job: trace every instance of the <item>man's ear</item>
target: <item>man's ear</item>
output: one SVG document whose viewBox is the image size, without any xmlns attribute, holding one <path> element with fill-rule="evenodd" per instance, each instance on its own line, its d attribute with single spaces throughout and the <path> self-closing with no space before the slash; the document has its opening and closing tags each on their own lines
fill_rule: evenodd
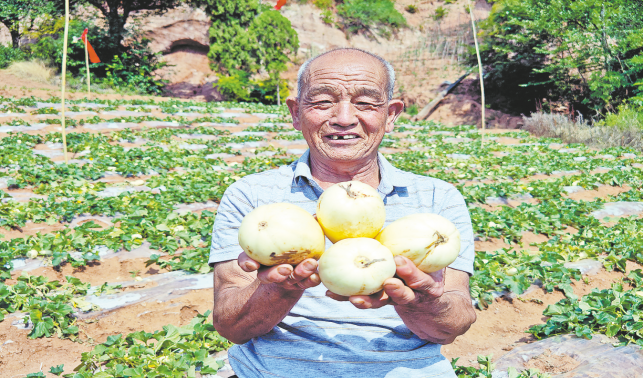
<svg viewBox="0 0 643 378">
<path fill-rule="evenodd" d="M 400 115 L 404 109 L 404 105 L 403 101 L 399 100 L 391 100 L 388 104 L 388 114 L 385 132 L 389 133 L 393 131 L 395 122 Z"/>
<path fill-rule="evenodd" d="M 301 127 L 299 117 L 299 104 L 298 100 L 294 97 L 291 97 L 287 98 L 286 103 L 289 109 L 293 122 L 293 126 L 296 130 L 301 131 Z"/>
</svg>

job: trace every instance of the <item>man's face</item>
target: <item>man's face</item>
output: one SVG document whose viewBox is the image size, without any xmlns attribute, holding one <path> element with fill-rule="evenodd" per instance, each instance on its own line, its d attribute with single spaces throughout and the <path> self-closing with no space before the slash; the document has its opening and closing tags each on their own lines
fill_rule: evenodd
<svg viewBox="0 0 643 378">
<path fill-rule="evenodd" d="M 293 118 L 294 127 L 302 132 L 314 158 L 335 162 L 357 162 L 375 156 L 385 133 L 393 130 L 395 120 L 404 107 L 401 101 L 387 101 L 387 82 L 386 72 L 379 61 L 365 54 L 357 52 L 331 53 L 319 58 L 311 64 L 308 83 L 298 101 L 289 98 L 288 104 Z"/>
</svg>

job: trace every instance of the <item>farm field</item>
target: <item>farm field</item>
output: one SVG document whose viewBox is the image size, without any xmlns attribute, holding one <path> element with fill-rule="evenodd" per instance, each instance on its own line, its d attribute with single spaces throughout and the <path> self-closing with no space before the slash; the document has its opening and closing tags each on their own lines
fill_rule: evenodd
<svg viewBox="0 0 643 378">
<path fill-rule="evenodd" d="M 121 377 L 207 376 L 215 374 L 229 345 L 208 323 L 208 310 L 213 307 L 211 269 L 207 264 L 210 234 L 218 203 L 227 186 L 243 176 L 293 162 L 307 147 L 299 132 L 293 130 L 286 107 L 230 103 L 203 103 L 155 99 L 76 99 L 67 102 L 69 164 L 64 164 L 59 98 L 26 95 L 0 98 L 0 234 L 1 279 L 0 288 L 0 377 L 11 377 L 43 372 L 32 376 Z M 476 237 L 476 272 L 471 281 L 472 298 L 476 304 L 478 319 L 469 332 L 442 349 L 448 359 L 458 358 L 459 373 L 464 375 L 468 366 L 478 367 L 477 355 L 497 357 L 551 335 L 571 333 L 583 338 L 602 333 L 615 345 L 643 345 L 643 272 L 643 219 L 643 158 L 640 152 L 621 148 L 597 150 L 581 145 L 564 145 L 557 140 L 531 137 L 526 131 L 478 130 L 473 126 L 447 126 L 431 122 L 398 124 L 394 133 L 387 136 L 380 150 L 396 167 L 409 171 L 442 179 L 457 186 L 468 203 Z M 572 371 L 588 361 L 560 358 L 531 358 L 516 368 L 535 368 L 553 375 Z"/>
</svg>

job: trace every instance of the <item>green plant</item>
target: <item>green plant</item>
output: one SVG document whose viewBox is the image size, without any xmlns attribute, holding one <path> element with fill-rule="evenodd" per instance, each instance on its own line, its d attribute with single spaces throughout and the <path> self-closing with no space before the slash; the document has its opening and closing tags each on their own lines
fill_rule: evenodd
<svg viewBox="0 0 643 378">
<path fill-rule="evenodd" d="M 477 360 L 480 368 L 459 366 L 458 367 L 457 362 L 459 358 L 452 359 L 451 364 L 458 378 L 492 378 L 495 366 L 492 362 L 492 355 L 484 356 L 478 355 Z M 536 369 L 526 369 L 520 372 L 518 372 L 515 368 L 511 367 L 507 370 L 508 378 L 550 378 L 551 376 L 546 373 L 541 373 Z"/>
<path fill-rule="evenodd" d="M 27 56 L 21 49 L 5 46 L 0 44 L 0 69 L 7 68 L 12 62 L 17 61 L 26 60 Z"/>
<path fill-rule="evenodd" d="M 334 1 L 332 0 L 313 0 L 313 4 L 318 8 L 323 10 L 327 10 L 331 8 L 334 4 Z"/>
<path fill-rule="evenodd" d="M 290 22 L 277 11 L 271 9 L 266 5 L 260 5 L 259 0 L 201 0 L 196 3 L 205 6 L 205 10 L 210 16 L 213 23 L 210 29 L 210 40 L 211 44 L 208 56 L 214 69 L 219 72 L 229 73 L 233 70 L 241 70 L 252 74 L 257 72 L 263 67 L 273 76 L 285 69 L 285 63 L 289 60 L 288 55 L 296 52 L 299 44 L 297 36 L 291 26 Z M 270 33 L 265 32 L 270 29 Z"/>
<path fill-rule="evenodd" d="M 643 322 L 640 318 L 640 314 L 643 309 L 643 292 L 638 288 L 626 291 L 621 284 L 613 284 L 611 289 L 600 290 L 594 288 L 591 293 L 581 298 L 579 302 L 567 298 L 560 301 L 556 304 L 548 306 L 543 315 L 550 317 L 545 324 L 531 327 L 528 332 L 539 338 L 557 334 L 572 333 L 579 337 L 590 339 L 594 333 L 602 333 L 610 337 L 616 337 L 619 341 L 614 345 L 619 346 L 634 343 L 643 347 Z"/>
<path fill-rule="evenodd" d="M 618 128 L 622 130 L 633 129 L 637 129 L 643 131 L 643 106 L 637 107 L 636 106 L 620 105 L 616 113 L 607 113 L 604 119 L 597 123 L 597 126 L 605 126 Z"/>
<path fill-rule="evenodd" d="M 20 40 L 24 33 L 32 31 L 42 19 L 46 19 L 50 15 L 60 15 L 65 13 L 65 0 L 32 0 L 28 1 L 20 0 L 0 0 L 0 23 L 4 24 L 10 31 L 12 42 L 12 48 L 20 48 Z M 75 9 L 76 5 L 85 0 L 69 0 L 71 10 Z"/>
<path fill-rule="evenodd" d="M 323 9 L 321 16 L 322 16 L 322 20 L 325 24 L 332 25 L 333 25 L 335 21 L 334 17 L 334 13 L 329 9 L 325 9 L 324 11 Z"/>
<path fill-rule="evenodd" d="M 406 112 L 407 114 L 412 116 L 417 115 L 419 111 L 418 106 L 416 103 L 412 104 L 406 108 Z"/>
<path fill-rule="evenodd" d="M 147 54 L 137 55 L 131 55 L 127 53 L 114 56 L 111 63 L 106 64 L 106 78 L 99 80 L 105 84 L 120 90 L 124 89 L 139 93 L 156 94 L 161 94 L 163 87 L 166 82 L 154 76 L 154 71 L 159 68 L 163 67 L 164 63 L 159 63 L 156 56 Z"/>
<path fill-rule="evenodd" d="M 75 369 L 76 373 L 68 376 L 76 378 L 88 378 L 95 377 L 96 371 L 100 370 L 104 376 L 129 377 L 148 377 L 152 378 L 169 377 L 195 377 L 197 369 L 202 374 L 216 374 L 219 368 L 223 367 L 223 361 L 210 357 L 211 354 L 228 349 L 232 344 L 218 334 L 211 323 L 206 323 L 210 310 L 203 315 L 199 314 L 187 325 L 183 327 L 178 327 L 171 325 L 164 326 L 162 330 L 151 333 L 141 331 L 131 333 L 124 337 L 120 334 L 108 337 L 106 342 L 95 346 L 93 350 L 82 354 L 81 364 Z"/>
<path fill-rule="evenodd" d="M 567 104 L 573 114 L 578 110 L 600 117 L 607 112 L 615 113 L 618 106 L 625 103 L 639 93 L 641 88 L 637 85 L 643 77 L 643 58 L 640 53 L 643 46 L 643 3 L 635 0 L 622 0 L 612 1 L 586 0 L 571 2 L 557 0 L 533 1 L 502 0 L 495 3 L 489 18 L 481 24 L 482 40 L 481 53 L 485 64 L 489 66 L 488 88 L 495 106 L 521 113 L 527 113 L 536 109 L 543 98 Z M 472 53 L 471 64 L 475 60 Z"/>
<path fill-rule="evenodd" d="M 444 18 L 448 12 L 449 11 L 442 6 L 438 6 L 435 10 L 435 12 L 433 16 L 431 17 L 435 20 L 438 21 Z"/>
<path fill-rule="evenodd" d="M 418 11 L 418 7 L 417 6 L 413 4 L 410 4 L 405 7 L 405 11 L 407 11 L 409 13 L 414 14 Z"/>
<path fill-rule="evenodd" d="M 259 102 L 267 104 L 273 104 L 277 103 L 277 80 L 269 78 L 264 80 L 256 80 L 250 79 L 250 75 L 244 71 L 232 70 L 232 75 L 219 78 L 217 85 L 222 94 L 232 101 Z M 280 93 L 282 103 L 288 97 L 289 91 L 287 84 L 284 80 L 279 80 Z"/>
<path fill-rule="evenodd" d="M 400 28 L 405 27 L 407 23 L 403 15 L 395 9 L 394 4 L 391 0 L 346 0 L 337 7 L 337 14 L 339 17 L 338 25 L 349 35 L 361 32 L 372 36 L 376 36 L 371 28 L 376 28 L 379 34 L 385 37 L 389 36 Z"/>
</svg>

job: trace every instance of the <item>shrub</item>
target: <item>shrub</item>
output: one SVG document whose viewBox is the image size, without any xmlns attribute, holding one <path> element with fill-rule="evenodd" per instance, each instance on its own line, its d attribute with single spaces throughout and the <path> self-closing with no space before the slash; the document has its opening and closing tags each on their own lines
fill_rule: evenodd
<svg viewBox="0 0 643 378">
<path fill-rule="evenodd" d="M 417 104 L 412 104 L 406 108 L 406 113 L 409 115 L 413 116 L 417 115 L 419 111 L 418 106 Z"/>
<path fill-rule="evenodd" d="M 414 4 L 410 4 L 404 8 L 409 13 L 413 14 L 417 12 L 418 10 L 417 6 L 413 5 Z"/>
<path fill-rule="evenodd" d="M 20 49 L 2 45 L 0 43 L 0 69 L 7 68 L 12 62 L 17 61 L 26 60 L 26 54 Z"/>
<path fill-rule="evenodd" d="M 67 67 L 70 74 L 86 77 L 84 44 L 80 41 L 73 44 L 73 37 L 79 37 L 85 28 L 89 29 L 90 42 L 101 59 L 101 63 L 91 65 L 92 77 L 96 77 L 93 81 L 97 84 L 107 85 L 122 91 L 157 95 L 162 93 L 162 89 L 165 83 L 155 77 L 154 72 L 166 65 L 158 60 L 158 54 L 151 53 L 148 48 L 149 41 L 144 38 L 132 38 L 126 47 L 122 46 L 122 52 L 111 56 L 107 55 L 111 50 L 109 46 L 113 42 L 107 30 L 102 29 L 92 24 L 75 20 L 71 20 L 70 24 Z M 39 34 L 32 33 L 32 37 L 39 38 L 38 42 L 29 47 L 31 57 L 41 60 L 54 67 L 61 67 L 62 61 L 64 19 L 60 18 L 42 23 Z"/>
<path fill-rule="evenodd" d="M 313 4 L 320 9 L 325 10 L 332 8 L 333 4 L 333 0 L 313 0 Z"/>
<path fill-rule="evenodd" d="M 274 78 L 269 78 L 265 80 L 254 80 L 250 78 L 250 74 L 246 72 L 238 70 L 233 70 L 230 76 L 221 76 L 216 84 L 219 90 L 227 99 L 232 101 L 255 102 L 260 102 L 266 104 L 277 104 L 277 82 Z M 280 79 L 279 84 L 279 92 L 282 103 L 289 95 L 289 91 L 286 81 Z"/>
<path fill-rule="evenodd" d="M 599 117 L 609 112 L 615 113 L 617 108 L 642 91 L 636 84 L 643 80 L 643 3 L 639 0 L 616 0 L 608 2 L 596 0 L 561 1 L 557 0 L 500 0 L 495 3 L 488 19 L 481 23 L 482 44 L 481 53 L 484 63 L 491 69 L 487 80 L 490 93 L 500 94 L 495 103 L 504 102 L 504 107 L 520 113 L 535 110 L 540 99 L 547 98 L 552 102 L 564 102 L 574 109 L 587 113 L 592 112 Z M 476 59 L 472 49 L 470 63 L 474 64 Z"/>
<path fill-rule="evenodd" d="M 446 15 L 448 12 L 444 7 L 440 6 L 438 6 L 435 10 L 435 12 L 432 18 L 437 21 L 443 19 Z"/>
<path fill-rule="evenodd" d="M 363 32 L 374 35 L 370 27 L 375 27 L 381 36 L 388 37 L 396 30 L 407 25 L 406 20 L 403 15 L 395 9 L 394 4 L 391 0 L 346 0 L 337 7 L 337 14 L 340 18 L 338 25 L 348 34 Z"/>
<path fill-rule="evenodd" d="M 54 75 L 54 70 L 41 61 L 23 61 L 19 62 L 17 61 L 12 63 L 7 69 L 7 72 L 15 76 L 43 83 L 49 83 Z"/>
<path fill-rule="evenodd" d="M 624 105 L 619 108 L 617 113 L 608 113 L 604 119 L 596 124 L 604 126 L 614 127 L 622 129 L 638 129 L 643 131 L 643 107 L 637 107 Z"/>
<path fill-rule="evenodd" d="M 225 73 L 240 70 L 256 74 L 262 67 L 270 72 L 281 71 L 285 70 L 285 63 L 289 60 L 288 55 L 295 53 L 299 45 L 298 37 L 289 20 L 284 17 L 277 11 L 271 10 L 267 5 L 262 5 L 256 0 L 203 0 L 206 12 L 210 15 L 213 24 L 210 30 L 210 40 L 211 44 L 208 56 L 211 61 L 214 70 Z"/>
<path fill-rule="evenodd" d="M 533 113 L 528 117 L 523 117 L 524 121 L 523 129 L 528 131 L 537 136 L 561 139 L 565 143 L 581 143 L 586 144 L 592 147 L 604 148 L 615 147 L 631 147 L 639 150 L 643 150 L 643 130 L 632 124 L 625 124 L 614 127 L 596 125 L 592 126 L 585 120 L 573 120 L 566 116 L 558 114 L 551 114 L 539 112 Z"/>
</svg>

